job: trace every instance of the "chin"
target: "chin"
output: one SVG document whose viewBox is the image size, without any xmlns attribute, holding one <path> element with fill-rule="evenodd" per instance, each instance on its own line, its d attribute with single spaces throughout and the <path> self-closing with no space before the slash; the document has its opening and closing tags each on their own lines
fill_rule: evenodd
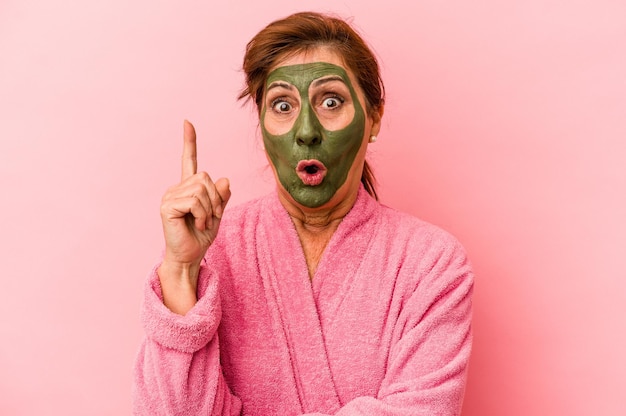
<svg viewBox="0 0 626 416">
<path fill-rule="evenodd" d="M 322 185 L 313 187 L 309 186 L 302 188 L 295 189 L 289 192 L 291 196 L 297 204 L 309 208 L 319 208 L 327 204 L 333 197 L 336 193 Z"/>
</svg>

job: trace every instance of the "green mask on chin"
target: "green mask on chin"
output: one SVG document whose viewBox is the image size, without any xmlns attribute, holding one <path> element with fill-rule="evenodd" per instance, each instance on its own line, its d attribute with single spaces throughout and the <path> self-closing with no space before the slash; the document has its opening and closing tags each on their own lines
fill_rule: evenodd
<svg viewBox="0 0 626 416">
<path fill-rule="evenodd" d="M 291 127 L 285 134 L 271 134 L 266 127 L 266 111 L 272 111 L 265 102 L 260 115 L 261 126 L 265 149 L 276 171 L 280 183 L 296 202 L 312 209 L 326 204 L 345 182 L 363 141 L 366 116 L 355 91 L 345 70 L 337 65 L 321 62 L 279 67 L 269 74 L 265 87 L 266 94 L 270 85 L 275 82 L 287 83 L 297 89 L 300 98 L 299 103 L 300 108 L 296 119 Z M 326 130 L 318 117 L 315 106 L 310 102 L 309 92 L 311 84 L 322 77 L 340 78 L 349 90 L 350 96 L 344 105 L 353 105 L 353 118 L 345 127 L 335 130 Z M 320 181 L 319 176 L 307 174 L 318 168 L 309 166 L 306 171 L 302 172 L 303 165 L 310 165 L 304 161 L 320 161 L 326 169 Z M 300 173 L 297 171 L 300 163 Z"/>
</svg>

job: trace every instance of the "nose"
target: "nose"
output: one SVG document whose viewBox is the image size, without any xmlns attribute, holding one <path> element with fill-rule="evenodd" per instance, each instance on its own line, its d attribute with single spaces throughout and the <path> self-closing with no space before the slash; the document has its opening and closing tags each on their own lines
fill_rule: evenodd
<svg viewBox="0 0 626 416">
<path fill-rule="evenodd" d="M 308 105 L 303 107 L 296 123 L 295 136 L 296 143 L 301 146 L 314 146 L 322 143 L 322 139 L 321 126 L 313 110 Z"/>
</svg>

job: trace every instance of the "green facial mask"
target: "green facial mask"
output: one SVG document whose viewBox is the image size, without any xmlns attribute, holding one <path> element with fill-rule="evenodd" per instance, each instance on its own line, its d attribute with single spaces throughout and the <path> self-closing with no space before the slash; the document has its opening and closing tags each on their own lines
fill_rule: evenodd
<svg viewBox="0 0 626 416">
<path fill-rule="evenodd" d="M 279 181 L 297 203 L 310 208 L 318 207 L 328 202 L 345 182 L 363 141 L 366 116 L 348 76 L 344 68 L 328 63 L 317 62 L 305 64 L 279 67 L 269 74 L 265 87 L 266 95 L 270 84 L 280 81 L 292 86 L 300 93 L 299 112 L 290 130 L 282 134 L 271 134 L 266 127 L 266 112 L 271 111 L 265 101 L 260 115 L 261 127 L 266 151 L 276 171 Z M 343 128 L 336 130 L 328 130 L 322 125 L 310 100 L 309 91 L 312 82 L 327 76 L 339 77 L 349 90 L 354 113 L 352 120 Z M 323 166 L 318 165 L 315 161 L 321 162 Z"/>
</svg>

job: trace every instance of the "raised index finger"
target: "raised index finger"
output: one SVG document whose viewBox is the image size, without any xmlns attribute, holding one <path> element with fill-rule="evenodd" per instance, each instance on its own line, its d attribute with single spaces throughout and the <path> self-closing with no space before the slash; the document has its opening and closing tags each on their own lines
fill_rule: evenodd
<svg viewBox="0 0 626 416">
<path fill-rule="evenodd" d="M 194 126 L 187 120 L 184 120 L 184 139 L 182 159 L 182 171 L 181 182 L 197 173 L 197 161 L 196 138 L 196 134 Z"/>
</svg>

